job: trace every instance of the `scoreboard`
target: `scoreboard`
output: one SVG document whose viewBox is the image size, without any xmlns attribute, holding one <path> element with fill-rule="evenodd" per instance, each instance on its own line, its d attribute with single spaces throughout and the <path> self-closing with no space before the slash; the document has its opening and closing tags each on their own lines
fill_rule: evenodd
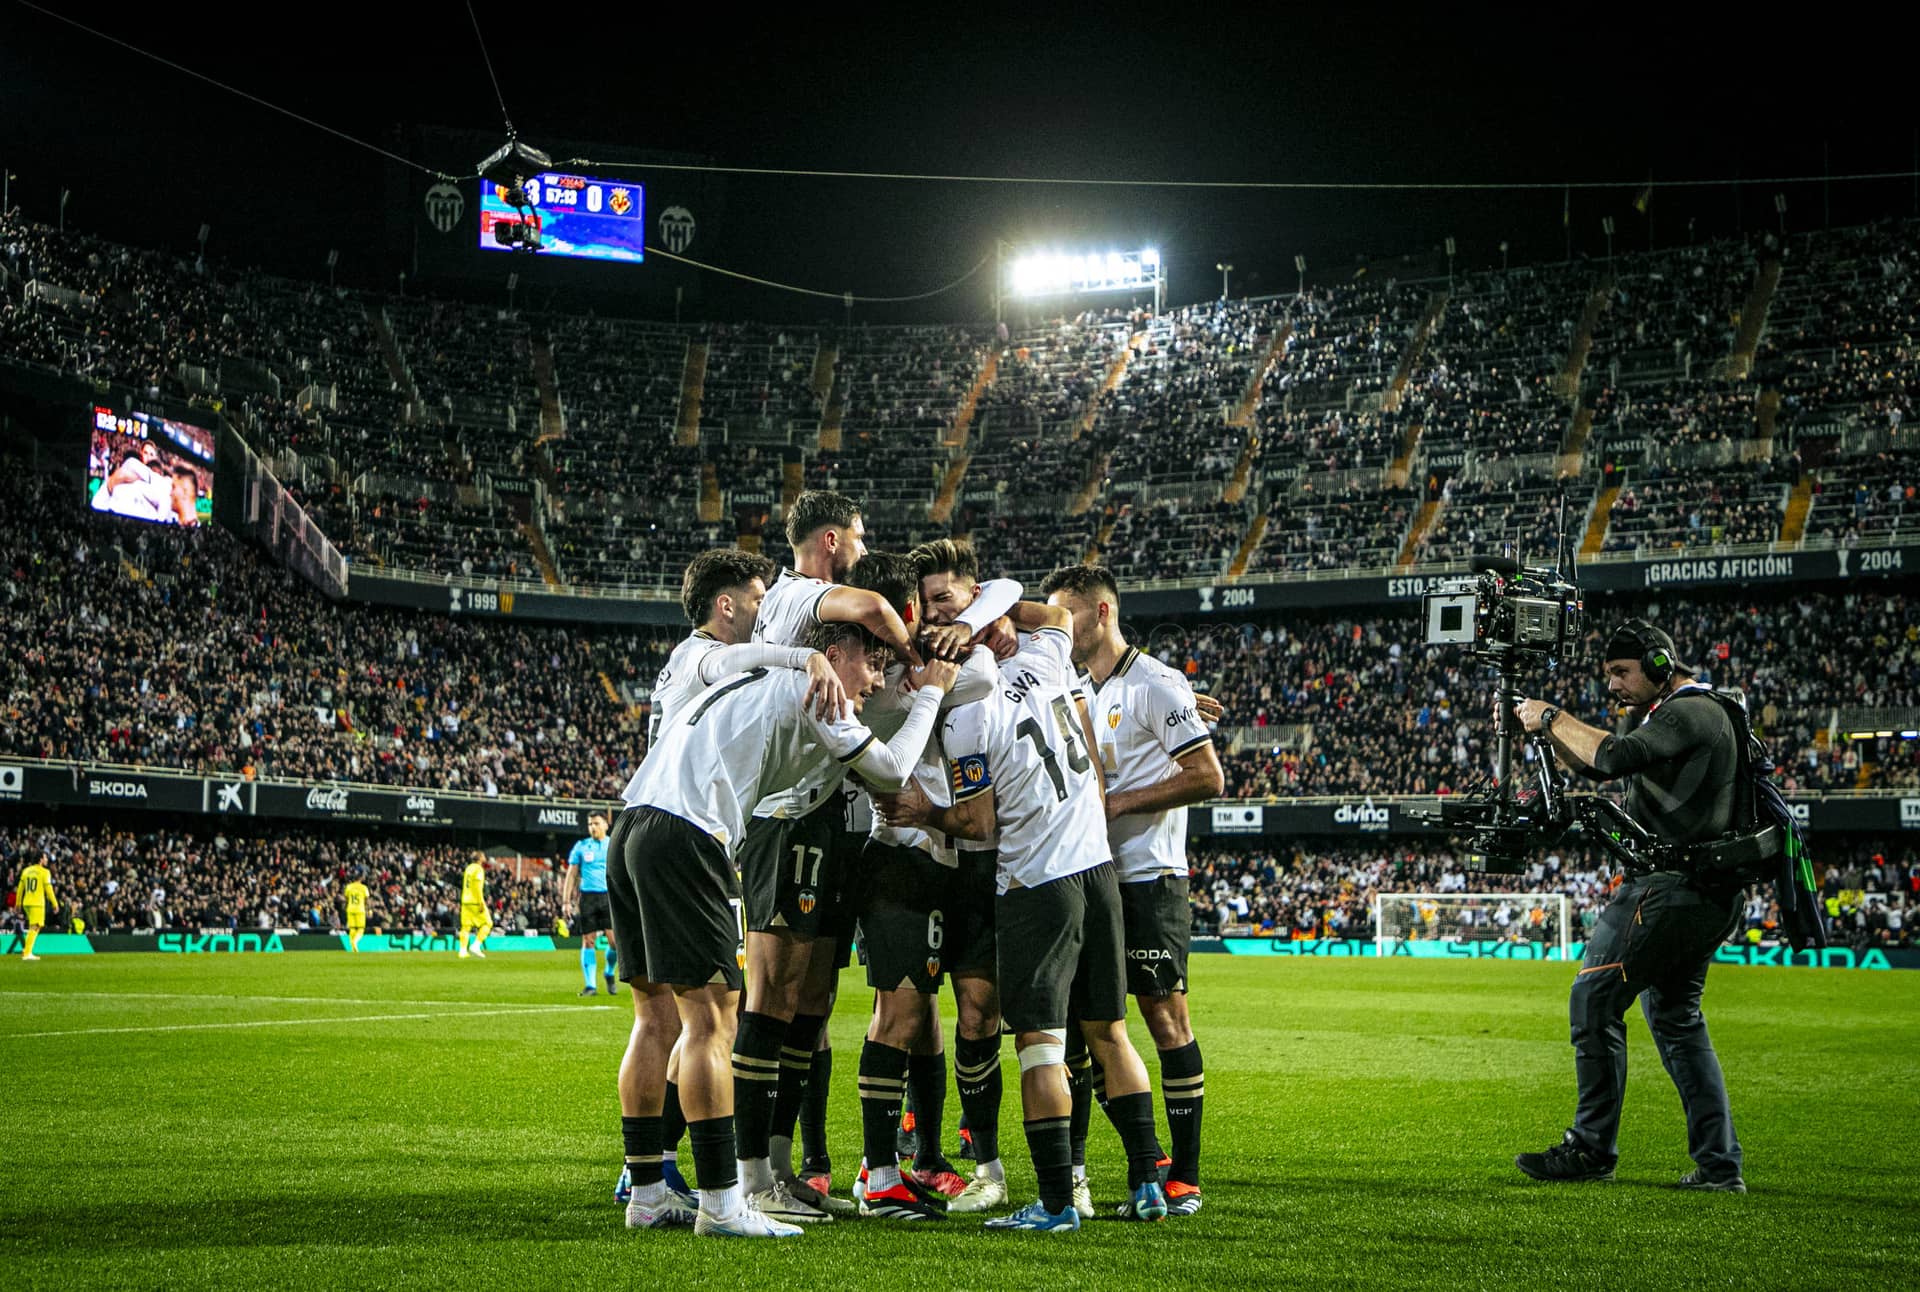
<svg viewBox="0 0 1920 1292">
<path fill-rule="evenodd" d="M 551 172 L 529 178 L 524 186 L 532 217 L 538 221 L 542 254 L 585 259 L 639 263 L 645 260 L 646 225 L 643 189 L 639 183 Z M 494 231 L 501 225 L 523 223 L 529 213 L 507 202 L 508 187 L 481 179 L 480 210 L 480 247 L 491 250 L 511 250 L 499 242 Z"/>
</svg>

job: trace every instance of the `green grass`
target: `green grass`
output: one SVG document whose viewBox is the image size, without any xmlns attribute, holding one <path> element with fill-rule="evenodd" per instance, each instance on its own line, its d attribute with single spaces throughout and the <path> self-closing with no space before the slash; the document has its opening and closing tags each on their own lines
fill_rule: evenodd
<svg viewBox="0 0 1920 1292">
<path fill-rule="evenodd" d="M 577 960 L 566 952 L 459 962 L 449 956 L 93 956 L 0 963 L 0 1074 L 10 1135 L 0 1178 L 0 1265 L 10 1286 L 626 1287 L 1204 1287 L 1221 1285 L 1911 1287 L 1920 1283 L 1912 1139 L 1920 1069 L 1920 974 L 1727 968 L 1713 970 L 1707 1001 L 1747 1156 L 1748 1196 L 1690 1195 L 1661 1187 L 1688 1168 L 1678 1101 L 1636 1016 L 1619 1180 L 1611 1185 L 1535 1186 L 1512 1170 L 1512 1153 L 1554 1143 L 1572 1108 L 1565 968 L 1547 964 L 1195 959 L 1194 1013 L 1208 1063 L 1206 1209 L 1196 1218 L 1148 1227 L 1101 1220 L 1070 1236 L 987 1235 L 965 1220 L 909 1229 L 852 1220 L 780 1244 L 739 1244 L 625 1230 L 610 1194 L 619 1154 L 613 1075 L 628 1023 L 627 1000 L 576 1002 Z M 831 1134 L 842 1171 L 859 1156 L 853 1069 L 867 993 L 850 974 L 833 1032 L 840 1051 Z M 1117 1200 L 1125 1176 L 1112 1131 L 1096 1118 L 1092 1155 L 1096 1199 Z M 1033 1192 L 1011 1089 L 1003 1120 L 1012 1186 L 1022 1201 Z"/>
</svg>

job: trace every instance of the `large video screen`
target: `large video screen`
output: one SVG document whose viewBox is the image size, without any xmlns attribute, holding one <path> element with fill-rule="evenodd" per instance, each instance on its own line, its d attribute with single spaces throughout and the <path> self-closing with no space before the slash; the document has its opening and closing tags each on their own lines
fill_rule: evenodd
<svg viewBox="0 0 1920 1292">
<path fill-rule="evenodd" d="M 212 509 L 215 450 L 214 433 L 209 429 L 140 412 L 122 412 L 97 404 L 93 409 L 87 485 L 89 501 L 94 510 L 157 523 L 193 526 L 209 523 Z"/>
<path fill-rule="evenodd" d="M 645 259 L 645 224 L 643 190 L 639 183 L 546 172 L 525 182 L 525 191 L 540 226 L 541 254 L 600 260 L 639 263 Z M 513 249 L 500 243 L 495 231 L 499 225 L 524 223 L 523 212 L 506 201 L 507 186 L 481 180 L 480 248 L 501 251 Z"/>
</svg>

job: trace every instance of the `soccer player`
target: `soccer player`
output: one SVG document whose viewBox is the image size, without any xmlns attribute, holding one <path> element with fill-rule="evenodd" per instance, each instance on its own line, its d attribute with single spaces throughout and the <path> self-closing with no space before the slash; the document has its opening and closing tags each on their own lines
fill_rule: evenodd
<svg viewBox="0 0 1920 1292">
<path fill-rule="evenodd" d="M 23 961 L 36 961 L 40 958 L 34 950 L 37 939 L 44 926 L 47 909 L 50 904 L 56 913 L 61 909 L 53 890 L 50 873 L 45 864 L 50 854 L 41 851 L 38 860 L 24 868 L 17 881 L 15 897 L 24 919 L 26 927 L 23 944 Z"/>
<path fill-rule="evenodd" d="M 370 895 L 369 890 L 364 881 L 364 867 L 355 867 L 350 880 L 342 891 L 351 952 L 358 952 L 361 939 L 365 933 Z"/>
<path fill-rule="evenodd" d="M 850 961 L 852 920 L 843 907 L 843 871 L 857 862 L 865 831 L 850 829 L 849 797 L 842 792 L 844 769 L 829 762 L 809 778 L 756 805 L 738 852 L 745 894 L 748 960 L 747 999 L 735 1044 L 743 1072 L 770 1061 L 777 1078 L 771 1101 L 749 1099 L 740 1108 L 736 1133 L 750 1191 L 767 1194 L 777 1181 L 785 1188 L 767 1204 L 779 1211 L 789 1198 L 796 1204 L 783 1214 L 803 1222 L 816 1219 L 828 1205 L 826 1191 L 793 1175 L 791 1138 L 807 1085 L 823 1091 L 831 1069 L 831 1052 L 822 1047 L 838 971 Z M 810 490 L 798 495 L 785 520 L 795 568 L 781 571 L 761 603 L 753 630 L 756 643 L 796 647 L 823 623 L 850 623 L 865 628 L 905 662 L 920 662 L 909 631 L 898 612 L 876 592 L 841 585 L 866 551 L 863 518 L 855 500 L 831 491 Z M 824 1143 L 800 1173 L 809 1180 L 830 1179 Z M 773 1153 L 776 1132 L 784 1153 Z"/>
<path fill-rule="evenodd" d="M 891 745 L 853 718 L 820 719 L 808 704 L 809 679 L 794 670 L 755 669 L 711 688 L 697 706 L 666 728 L 640 770 L 610 844 L 609 895 L 620 962 L 636 1001 L 637 1027 L 621 1069 L 622 1104 L 639 1110 L 622 1121 L 633 1187 L 627 1215 L 631 1228 L 685 1224 L 685 1212 L 669 1199 L 662 1171 L 662 1108 L 673 1015 L 684 1033 L 679 1091 L 700 1185 L 696 1233 L 773 1238 L 801 1232 L 765 1212 L 784 1190 L 744 1188 L 734 1131 L 736 1097 L 770 1102 L 780 1067 L 777 1045 L 770 1055 L 734 1053 L 732 1083 L 725 1077 L 742 980 L 739 877 L 727 853 L 744 836 L 751 805 L 816 775 L 822 763 L 841 762 L 881 789 L 899 789 L 932 732 L 940 703 L 958 670 L 937 661 L 924 667 L 911 711 Z M 885 648 L 858 624 L 828 624 L 818 629 L 809 645 L 826 655 L 858 713 L 884 683 Z"/>
<path fill-rule="evenodd" d="M 804 669 L 810 682 L 806 699 L 820 719 L 845 716 L 852 712 L 843 685 L 823 654 L 805 646 L 782 646 L 752 641 L 759 608 L 777 568 L 766 558 L 734 548 L 714 548 L 696 555 L 682 575 L 681 608 L 693 630 L 674 650 L 656 678 L 651 695 L 648 748 L 656 746 L 662 731 L 700 699 L 715 682 L 741 672 L 764 667 Z M 681 1195 L 691 1198 L 677 1164 L 678 1146 L 684 1126 L 677 1095 L 681 1045 L 674 1041 L 664 1094 L 665 1126 L 663 1156 L 666 1183 Z M 623 1204 L 631 1199 L 631 1170 L 624 1170 L 614 1196 Z M 634 807 L 640 775 L 637 771 L 623 793 L 623 802 Z M 646 1002 L 636 995 L 634 1032 L 637 1036 Z M 635 1116 L 623 1084 L 623 1117 Z M 661 1021 L 671 1035 L 679 1027 L 676 1015 Z"/>
<path fill-rule="evenodd" d="M 459 936 L 459 958 L 485 957 L 483 946 L 493 927 L 485 895 L 486 861 L 484 852 L 475 850 L 463 872 Z"/>
<path fill-rule="evenodd" d="M 1106 784 L 1107 833 L 1118 871 L 1127 958 L 1127 983 L 1157 1049 L 1172 1150 L 1166 1189 L 1170 1216 L 1194 1215 L 1201 1207 L 1199 1165 L 1204 1086 L 1201 1054 L 1189 1018 L 1187 969 L 1191 923 L 1185 843 L 1187 806 L 1221 796 L 1225 785 L 1222 767 L 1193 691 L 1183 675 L 1126 643 L 1119 625 L 1120 601 L 1113 575 L 1103 567 L 1080 565 L 1058 568 L 1043 584 L 1050 604 L 1065 608 L 1073 617 L 1073 662 L 1093 683 L 1092 710 Z"/>
<path fill-rule="evenodd" d="M 938 1020 L 937 994 L 947 971 L 990 972 L 993 955 L 991 936 L 991 855 L 986 856 L 986 883 L 967 884 L 981 874 L 978 853 L 969 852 L 970 870 L 961 872 L 961 854 L 950 841 L 918 829 L 895 830 L 868 807 L 870 831 L 860 867 L 864 890 L 857 905 L 870 985 L 876 989 L 876 1001 L 861 1059 L 863 1139 L 869 1176 L 859 1203 L 863 1215 L 917 1221 L 945 1217 L 944 1203 L 968 1188 L 943 1155 L 939 1142 L 946 1087 L 946 1059 Z M 881 593 L 909 625 L 921 621 L 919 565 L 912 555 L 870 551 L 851 572 L 852 584 Z M 956 633 L 953 645 L 970 653 L 965 676 L 948 695 L 949 707 L 987 697 L 999 679 L 991 649 L 972 649 L 975 631 L 969 622 Z M 901 1101 L 877 1096 L 905 1089 L 920 1117 L 911 1176 L 897 1170 L 895 1149 Z M 945 762 L 932 742 L 914 768 L 914 781 L 933 802 L 948 803 Z M 1019 585 L 1008 580 L 979 600 L 982 617 L 1017 600 Z M 868 718 L 876 731 L 889 731 L 881 697 L 868 704 Z M 904 694 L 895 688 L 886 696 L 897 710 Z"/>
<path fill-rule="evenodd" d="M 575 842 L 569 854 L 562 903 L 564 909 L 578 914 L 573 928 L 581 937 L 581 967 L 585 983 L 580 996 L 597 995 L 595 980 L 596 951 L 611 923 L 606 892 L 606 842 L 609 821 L 604 813 L 592 812 L 588 820 L 589 837 Z M 615 992 L 617 954 L 611 945 L 606 945 L 604 973 L 608 994 Z"/>
<path fill-rule="evenodd" d="M 1082 1223 L 1073 1198 L 1070 1122 L 1072 1103 L 1066 1061 L 1066 1029 L 1074 1020 L 1108 1079 L 1107 1111 L 1128 1157 L 1130 1199 L 1120 1213 L 1127 1218 L 1156 1221 L 1167 1215 L 1166 1197 L 1156 1174 L 1160 1151 L 1154 1127 L 1150 1082 L 1124 1028 L 1126 987 L 1119 892 L 1104 828 L 1103 786 L 1089 753 L 1093 738 L 1082 700 L 1075 696 L 1070 613 L 1059 607 L 1020 603 L 1012 616 L 1024 635 L 1018 654 L 1000 664 L 1002 690 L 984 702 L 955 709 L 942 725 L 941 740 L 956 786 L 953 806 L 937 812 L 914 790 L 881 808 L 894 826 L 922 826 L 965 838 L 998 837 L 995 910 L 997 978 L 1004 1021 L 1015 1032 L 1026 1134 L 1039 1183 L 1040 1200 L 986 1224 L 996 1230 L 1074 1230 Z"/>
</svg>

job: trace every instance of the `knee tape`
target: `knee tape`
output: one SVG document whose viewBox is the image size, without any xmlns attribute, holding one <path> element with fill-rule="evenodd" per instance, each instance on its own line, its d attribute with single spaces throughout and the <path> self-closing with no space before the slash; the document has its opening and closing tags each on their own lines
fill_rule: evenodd
<svg viewBox="0 0 1920 1292">
<path fill-rule="evenodd" d="M 1022 1073 L 1048 1065 L 1064 1065 L 1066 1048 L 1064 1029 L 1047 1029 L 1043 1034 L 1051 1038 L 1048 1042 L 1026 1046 L 1018 1051 L 1019 1066 Z"/>
</svg>

